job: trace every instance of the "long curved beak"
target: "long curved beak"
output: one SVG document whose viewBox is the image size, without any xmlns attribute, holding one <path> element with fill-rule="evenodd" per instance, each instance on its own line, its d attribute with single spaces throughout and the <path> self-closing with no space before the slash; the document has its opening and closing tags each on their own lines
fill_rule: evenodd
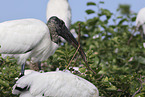
<svg viewBox="0 0 145 97">
<path fill-rule="evenodd" d="M 63 33 L 63 34 L 59 36 L 62 36 L 67 42 L 68 40 L 68 44 L 69 43 L 75 47 L 77 49 L 79 45 L 78 41 L 76 40 L 72 34 L 64 24 L 62 28 L 63 30 L 62 29 Z M 79 52 L 81 56 L 88 68 L 96 74 L 89 66 L 87 61 L 86 54 L 85 55 L 84 51 L 80 45 L 78 52 L 79 50 Z"/>
</svg>

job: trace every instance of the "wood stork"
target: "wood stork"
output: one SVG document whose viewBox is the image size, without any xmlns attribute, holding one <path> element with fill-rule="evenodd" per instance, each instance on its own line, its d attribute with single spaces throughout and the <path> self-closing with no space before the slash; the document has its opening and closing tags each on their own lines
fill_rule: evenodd
<svg viewBox="0 0 145 97">
<path fill-rule="evenodd" d="M 98 90 L 93 84 L 86 80 L 78 76 L 72 74 L 68 72 L 56 71 L 52 72 L 40 73 L 32 70 L 28 70 L 28 71 L 27 75 L 24 76 L 19 79 L 13 87 L 12 93 L 15 94 L 20 94 L 20 97 L 99 97 L 99 92 Z M 27 70 L 24 71 L 27 72 Z"/>
<path fill-rule="evenodd" d="M 46 11 L 47 22 L 48 21 L 50 17 L 55 16 L 56 16 L 64 21 L 68 29 L 70 27 L 71 23 L 71 9 L 69 5 L 68 0 L 49 0 Z M 11 57 L 19 58 L 21 56 L 26 56 L 23 54 L 24 55 L 16 54 L 2 54 L 2 57 L 5 58 L 8 56 Z M 40 61 L 38 62 L 39 70 L 41 70 L 41 65 Z M 60 38 L 62 42 L 64 42 L 66 41 L 62 38 Z M 73 36 L 75 33 L 73 34 L 72 32 Z M 31 60 L 33 60 L 32 58 Z"/>
<path fill-rule="evenodd" d="M 47 21 L 48 21 L 51 16 L 56 16 L 64 21 L 68 29 L 70 28 L 71 23 L 71 19 L 72 15 L 71 14 L 71 10 L 70 6 L 68 2 L 68 0 L 49 0 L 48 4 L 47 5 L 46 13 Z"/>
<path fill-rule="evenodd" d="M 18 20 L 8 21 L 1 23 L 0 24 L 0 47 L 1 45 L 0 52 L 2 54 L 19 54 L 18 60 L 18 64 L 22 64 L 21 74 L 24 75 L 24 68 L 26 60 L 27 59 L 30 57 L 33 57 L 34 61 L 33 59 L 34 62 L 42 61 L 46 59 L 53 54 L 58 47 L 59 47 L 59 43 L 60 37 L 62 37 L 76 48 L 79 45 L 77 41 L 66 27 L 64 22 L 58 18 L 54 16 L 52 17 L 51 17 L 47 23 L 47 25 L 41 21 L 36 19 L 24 19 Z M 79 51 L 84 61 L 87 63 L 86 56 L 82 48 L 80 47 Z M 87 65 L 89 68 L 88 64 Z"/>
<path fill-rule="evenodd" d="M 145 35 L 145 7 L 141 9 L 138 13 L 136 20 L 137 29 L 142 32 L 143 36 L 144 39 L 145 37 L 144 33 Z M 144 47 L 145 49 L 145 43 L 143 43 Z"/>
</svg>

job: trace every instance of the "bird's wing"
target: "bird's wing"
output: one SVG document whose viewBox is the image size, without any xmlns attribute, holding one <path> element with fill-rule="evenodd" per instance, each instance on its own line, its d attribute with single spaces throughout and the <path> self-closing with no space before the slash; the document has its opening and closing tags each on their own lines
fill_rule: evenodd
<svg viewBox="0 0 145 97">
<path fill-rule="evenodd" d="M 42 85 L 42 83 L 40 83 L 45 80 L 43 79 L 42 81 L 41 74 L 38 72 L 32 72 L 32 73 L 22 77 L 19 79 L 18 80 L 14 86 L 13 87 L 12 93 L 14 94 L 18 94 L 16 95 L 20 94 L 24 94 L 24 91 L 28 91 L 30 92 L 26 92 L 30 95 L 30 94 L 33 95 L 40 95 L 42 91 L 41 89 L 42 89 L 40 85 Z M 40 88 L 33 88 L 34 86 L 38 87 Z M 39 83 L 35 84 L 37 83 L 34 82 L 41 82 Z M 35 80 L 39 79 L 38 80 L 38 81 Z"/>
<path fill-rule="evenodd" d="M 65 97 L 94 97 L 92 96 L 96 93 L 98 93 L 98 89 L 92 84 L 86 80 L 77 76 L 74 75 L 70 73 L 60 72 L 49 72 L 47 73 L 33 73 L 25 76 L 19 79 L 15 85 L 18 87 L 22 88 L 20 89 L 25 89 L 29 91 L 32 95 L 38 95 L 51 96 L 58 97 L 56 96 Z M 17 88 L 13 88 L 13 93 L 16 93 Z M 97 95 L 96 97 L 98 97 Z"/>
<path fill-rule="evenodd" d="M 47 28 L 46 24 L 39 20 L 35 19 L 21 19 L 21 20 L 5 21 L 7 22 L 0 23 L 0 53 L 7 54 L 5 53 L 10 54 L 19 54 L 28 52 L 37 46 L 41 40 L 42 40 L 46 33 L 49 33 L 48 26 Z M 48 38 L 50 37 L 49 35 Z"/>
<path fill-rule="evenodd" d="M 32 95 L 30 95 L 32 94 L 28 91 L 24 91 L 26 92 L 22 92 L 19 97 L 37 97 Z M 41 96 L 40 95 L 40 97 L 41 97 Z"/>
<path fill-rule="evenodd" d="M 142 8 L 138 13 L 137 17 L 136 18 L 136 23 L 137 27 L 142 26 L 140 25 L 145 25 L 145 8 Z M 144 29 L 145 29 L 145 28 L 144 27 Z"/>
</svg>

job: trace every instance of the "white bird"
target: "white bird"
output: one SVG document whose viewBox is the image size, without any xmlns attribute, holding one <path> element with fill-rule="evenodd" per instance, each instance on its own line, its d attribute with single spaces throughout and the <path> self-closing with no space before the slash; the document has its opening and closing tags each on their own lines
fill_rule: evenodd
<svg viewBox="0 0 145 97">
<path fill-rule="evenodd" d="M 138 13 L 136 18 L 136 22 L 137 28 L 142 27 L 144 33 L 145 35 L 145 7 L 141 9 Z"/>
<path fill-rule="evenodd" d="M 145 38 L 144 33 L 145 35 L 145 7 L 143 8 L 138 12 L 136 20 L 137 29 L 143 33 L 143 37 Z M 143 44 L 145 48 L 145 43 L 143 43 Z"/>
<path fill-rule="evenodd" d="M 68 0 L 49 0 L 46 11 L 47 22 L 48 21 L 50 17 L 55 16 L 56 16 L 65 22 L 66 25 L 69 30 L 71 23 L 71 16 L 72 18 L 71 14 L 71 10 L 70 6 L 68 2 Z M 19 58 L 21 56 L 25 56 L 25 54 L 21 55 L 22 54 L 2 54 L 2 57 L 5 58 L 8 56 L 11 57 Z M 38 64 L 39 65 L 39 69 L 41 69 L 40 65 L 41 65 L 40 61 Z M 66 42 L 65 41 L 62 37 L 61 40 L 62 42 Z"/>
<path fill-rule="evenodd" d="M 68 2 L 68 0 L 49 0 L 48 4 L 47 5 L 46 13 L 47 21 L 48 21 L 50 17 L 55 16 L 56 16 L 65 22 L 66 25 L 68 29 L 70 28 L 72 15 L 71 14 L 71 10 L 70 6 Z"/>
<path fill-rule="evenodd" d="M 51 72 L 41 73 L 34 71 L 30 70 L 28 71 L 30 74 L 24 76 L 19 79 L 13 87 L 12 93 L 17 95 L 20 94 L 20 97 L 99 97 L 99 92 L 98 90 L 93 84 L 86 80 L 78 76 L 72 74 L 68 72 L 57 71 Z M 27 70 L 24 71 L 27 72 Z"/>
<path fill-rule="evenodd" d="M 59 47 L 59 43 L 60 37 L 62 37 L 76 48 L 77 48 L 79 44 L 78 43 L 77 41 L 69 31 L 65 25 L 63 21 L 58 18 L 54 16 L 55 17 L 51 17 L 48 22 L 47 25 L 43 22 L 39 20 L 35 19 L 24 19 L 18 20 L 8 21 L 1 23 L 0 24 L 0 47 L 1 45 L 0 52 L 2 54 L 19 54 L 18 64 L 22 64 L 21 74 L 24 75 L 24 69 L 25 63 L 28 58 L 32 57 L 35 59 L 32 61 L 36 62 L 45 60 L 54 53 L 57 48 Z M 86 63 L 88 65 L 87 63 L 86 56 L 82 48 L 80 47 L 79 51 L 83 59 Z"/>
</svg>

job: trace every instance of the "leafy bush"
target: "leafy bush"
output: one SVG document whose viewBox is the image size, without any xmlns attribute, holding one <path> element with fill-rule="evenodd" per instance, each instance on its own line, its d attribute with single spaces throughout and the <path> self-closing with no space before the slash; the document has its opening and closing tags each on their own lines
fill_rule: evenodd
<svg viewBox="0 0 145 97">
<path fill-rule="evenodd" d="M 88 70 L 78 53 L 77 54 L 68 69 L 74 73 L 88 80 L 94 84 L 99 90 L 100 96 L 111 97 L 122 97 L 141 96 L 141 97 L 145 96 L 145 68 L 145 49 L 143 46 L 143 40 L 139 32 L 135 31 L 134 23 L 136 18 L 136 14 L 132 13 L 128 14 L 127 17 L 122 16 L 118 16 L 107 9 L 101 8 L 99 7 L 105 2 L 88 2 L 87 5 L 90 6 L 95 6 L 97 10 L 88 9 L 86 11 L 87 15 L 94 14 L 97 16 L 83 22 L 79 21 L 72 25 L 71 29 L 75 29 L 75 31 L 81 33 L 81 37 L 80 42 L 87 55 L 88 62 L 90 66 L 97 74 L 95 75 L 92 71 Z M 0 94 L 6 96 L 13 96 L 11 93 L 11 87 L 12 87 L 16 77 L 18 76 L 20 70 L 20 66 L 16 64 L 16 60 L 6 59 L 2 59 L 1 63 L 0 74 L 1 79 L 0 82 Z M 66 43 L 58 49 L 53 56 L 52 56 L 47 60 L 43 62 L 43 71 L 54 71 L 57 67 L 61 70 L 65 69 L 69 63 L 76 50 L 71 46 L 67 43 Z M 74 70 L 72 67 L 79 67 L 79 71 Z"/>
</svg>

